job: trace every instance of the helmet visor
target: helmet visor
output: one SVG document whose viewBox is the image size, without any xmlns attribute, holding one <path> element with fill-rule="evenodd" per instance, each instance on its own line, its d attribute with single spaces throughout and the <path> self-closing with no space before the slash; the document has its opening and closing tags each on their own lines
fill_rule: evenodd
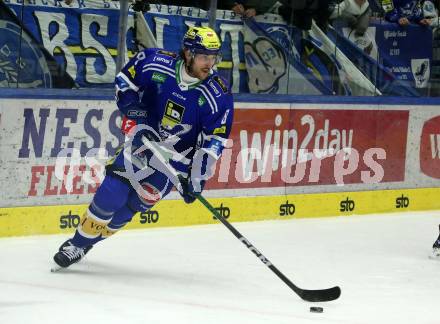
<svg viewBox="0 0 440 324">
<path fill-rule="evenodd" d="M 209 63 L 213 65 L 216 65 L 220 63 L 222 58 L 220 53 L 214 54 L 210 54 L 202 53 L 195 51 L 194 54 L 194 59 L 201 62 L 202 63 Z"/>
</svg>

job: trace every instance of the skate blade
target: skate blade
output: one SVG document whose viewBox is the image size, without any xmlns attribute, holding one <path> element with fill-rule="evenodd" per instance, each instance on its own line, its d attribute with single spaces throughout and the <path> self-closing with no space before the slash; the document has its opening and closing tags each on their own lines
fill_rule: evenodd
<svg viewBox="0 0 440 324">
<path fill-rule="evenodd" d="M 65 269 L 65 268 L 58 266 L 60 265 L 55 264 L 51 267 L 50 272 L 53 273 L 59 272 L 64 269 Z"/>
<path fill-rule="evenodd" d="M 440 261 L 440 251 L 437 250 L 439 249 L 435 249 L 428 257 L 429 259 L 436 260 Z"/>
</svg>

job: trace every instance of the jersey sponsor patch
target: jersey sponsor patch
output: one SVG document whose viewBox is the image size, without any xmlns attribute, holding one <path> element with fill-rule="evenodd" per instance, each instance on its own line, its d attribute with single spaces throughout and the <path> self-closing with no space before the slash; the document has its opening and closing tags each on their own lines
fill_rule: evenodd
<svg viewBox="0 0 440 324">
<path fill-rule="evenodd" d="M 213 135 L 214 134 L 225 134 L 226 132 L 226 126 L 224 125 L 222 126 L 214 129 Z"/>
<path fill-rule="evenodd" d="M 178 124 L 182 123 L 185 108 L 182 106 L 170 100 L 168 100 L 166 104 L 164 115 L 161 123 L 162 127 L 169 130 L 171 129 Z"/>
<path fill-rule="evenodd" d="M 174 58 L 178 57 L 177 56 L 177 54 L 176 53 L 164 50 L 158 50 L 157 53 L 160 54 L 164 55 Z"/>
<path fill-rule="evenodd" d="M 154 81 L 160 83 L 164 83 L 167 77 L 166 75 L 158 72 L 154 72 L 152 76 L 152 81 Z"/>
<path fill-rule="evenodd" d="M 213 77 L 213 79 L 220 87 L 224 93 L 227 93 L 228 91 L 228 89 L 226 85 L 222 79 L 218 76 L 217 75 Z"/>
<path fill-rule="evenodd" d="M 157 56 L 155 56 L 153 60 L 157 62 L 159 62 L 164 63 L 169 65 L 173 62 L 171 60 L 163 57 Z"/>
<path fill-rule="evenodd" d="M 221 95 L 220 92 L 212 81 L 209 81 L 208 83 L 210 87 L 214 92 L 216 97 L 219 97 Z"/>
</svg>

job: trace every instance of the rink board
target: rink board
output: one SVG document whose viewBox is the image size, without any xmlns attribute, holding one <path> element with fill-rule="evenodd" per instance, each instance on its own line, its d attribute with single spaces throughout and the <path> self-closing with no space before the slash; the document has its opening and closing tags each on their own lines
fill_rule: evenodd
<svg viewBox="0 0 440 324">
<path fill-rule="evenodd" d="M 208 199 L 213 206 L 225 217 L 231 222 L 237 222 L 267 220 L 278 220 L 313 217 L 352 216 L 379 213 L 431 210 L 440 209 L 440 188 L 425 188 L 421 189 L 386 190 L 376 191 L 352 192 L 266 196 L 226 198 L 216 198 Z M 73 232 L 79 223 L 81 217 L 88 205 L 64 205 L 62 206 L 47 206 L 4 208 L 0 208 L 0 237 L 46 234 L 68 233 Z M 126 229 L 136 229 L 175 226 L 184 226 L 204 224 L 214 224 L 218 222 L 206 208 L 198 202 L 188 205 L 181 200 L 163 200 L 149 212 L 136 214 L 131 223 L 127 224 Z"/>
<path fill-rule="evenodd" d="M 217 165 L 216 172 L 206 187 L 213 198 L 263 196 L 272 195 L 385 190 L 394 190 L 406 188 L 431 188 L 440 186 L 440 113 L 437 105 L 388 104 L 358 103 L 343 102 L 339 103 L 259 102 L 244 101 L 235 103 L 234 122 L 229 141 Z M 120 116 L 112 100 L 89 100 L 78 96 L 78 100 L 64 99 L 0 99 L 0 180 L 2 184 L 0 191 L 0 208 L 34 206 L 81 205 L 90 202 L 104 176 L 104 165 L 125 140 L 120 128 Z M 349 161 L 342 163 L 340 153 L 349 154 Z M 289 171 L 287 176 L 282 175 L 285 169 Z"/>
<path fill-rule="evenodd" d="M 360 215 L 380 212 L 430 210 L 440 209 L 440 121 L 439 100 L 392 98 L 356 98 L 273 96 L 242 96 L 234 105 L 234 126 L 215 173 L 207 184 L 204 194 L 220 212 L 232 222 L 315 217 Z M 70 91 L 61 97 L 58 92 L 35 97 L 35 93 L 25 92 L 17 94 L 15 90 L 12 97 L 0 97 L 0 181 L 0 237 L 23 235 L 65 233 L 73 231 L 104 177 L 104 165 L 125 140 L 120 128 L 120 116 L 111 97 L 93 97 Z M 217 223 L 211 214 L 201 204 L 185 205 L 178 193 L 173 192 L 152 210 L 135 216 L 127 228 L 144 228 L 164 226 L 178 226 Z"/>
</svg>

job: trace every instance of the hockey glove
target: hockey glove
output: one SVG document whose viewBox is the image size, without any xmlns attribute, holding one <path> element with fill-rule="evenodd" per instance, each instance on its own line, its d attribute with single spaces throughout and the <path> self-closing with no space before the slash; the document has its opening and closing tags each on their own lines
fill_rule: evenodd
<svg viewBox="0 0 440 324">
<path fill-rule="evenodd" d="M 204 180 L 201 181 L 199 185 L 194 185 L 192 180 L 191 179 L 191 178 L 187 179 L 180 176 L 179 177 L 181 183 L 182 189 L 180 193 L 186 203 L 189 204 L 193 203 L 196 199 L 196 196 L 200 194 L 202 191 L 205 184 Z"/>
</svg>

